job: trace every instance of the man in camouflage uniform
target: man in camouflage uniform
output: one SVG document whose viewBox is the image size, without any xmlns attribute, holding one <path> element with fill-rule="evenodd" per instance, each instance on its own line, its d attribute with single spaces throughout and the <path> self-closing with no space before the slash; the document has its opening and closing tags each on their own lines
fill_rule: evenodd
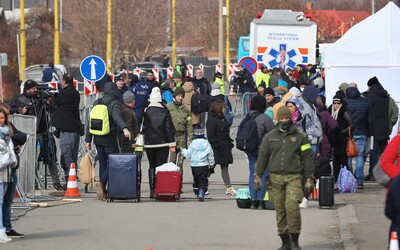
<svg viewBox="0 0 400 250">
<path fill-rule="evenodd" d="M 278 233 L 282 241 L 282 245 L 281 250 L 290 249 L 300 249 L 298 242 L 299 236 L 301 229 L 301 217 L 299 205 L 303 197 L 303 193 L 301 181 L 304 175 L 307 179 L 305 187 L 307 193 L 311 191 L 314 184 L 313 175 L 314 171 L 313 152 L 310 144 L 305 133 L 298 131 L 296 127 L 291 120 L 291 114 L 288 107 L 284 106 L 278 109 L 277 114 L 278 123 L 277 127 L 265 136 L 262 141 L 256 165 L 256 170 L 254 182 L 256 188 L 261 188 L 261 182 L 260 178 L 263 174 L 266 167 L 269 167 L 270 176 L 267 180 L 267 185 L 275 205 Z"/>
<path fill-rule="evenodd" d="M 167 106 L 170 112 L 175 130 L 175 140 L 177 148 L 187 148 L 187 142 L 192 141 L 193 137 L 193 128 L 191 119 L 191 115 L 189 111 L 182 103 L 185 93 L 182 87 L 177 87 L 173 94 L 173 102 L 169 103 Z M 178 165 L 182 173 L 183 171 L 183 163 L 184 159 L 181 153 L 180 155 L 179 153 L 177 166 Z M 176 163 L 176 152 L 171 152 L 171 156 L 170 161 Z"/>
</svg>

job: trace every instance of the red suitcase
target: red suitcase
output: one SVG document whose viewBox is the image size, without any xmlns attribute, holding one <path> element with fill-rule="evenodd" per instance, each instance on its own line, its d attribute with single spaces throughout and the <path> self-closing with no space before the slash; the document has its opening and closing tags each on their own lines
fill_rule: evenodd
<svg viewBox="0 0 400 250">
<path fill-rule="evenodd" d="M 178 171 L 174 172 L 161 171 L 156 174 L 156 178 L 154 194 L 154 198 L 157 200 L 166 200 L 171 201 L 173 200 L 178 201 L 180 198 L 180 196 L 182 188 L 182 173 Z"/>
</svg>

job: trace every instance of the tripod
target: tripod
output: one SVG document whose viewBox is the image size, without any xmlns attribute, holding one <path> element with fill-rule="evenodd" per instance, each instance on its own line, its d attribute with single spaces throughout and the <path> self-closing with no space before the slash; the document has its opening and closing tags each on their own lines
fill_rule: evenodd
<svg viewBox="0 0 400 250">
<path fill-rule="evenodd" d="M 56 146 L 54 136 L 50 129 L 51 129 L 50 116 L 51 106 L 43 100 L 38 113 L 37 127 L 39 132 L 38 133 L 38 143 L 40 147 L 40 152 L 37 161 L 37 179 L 39 188 L 41 188 L 40 175 L 41 177 L 39 162 L 43 162 L 44 168 L 44 189 L 48 189 L 47 176 L 47 168 L 50 172 L 53 184 L 53 187 L 58 190 L 62 190 L 59 173 L 61 172 L 63 175 L 63 170 L 59 168 L 57 163 Z"/>
</svg>

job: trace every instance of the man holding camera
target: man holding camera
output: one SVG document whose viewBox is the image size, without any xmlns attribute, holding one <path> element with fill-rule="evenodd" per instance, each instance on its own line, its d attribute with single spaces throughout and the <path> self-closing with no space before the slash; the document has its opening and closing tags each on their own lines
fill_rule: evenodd
<svg viewBox="0 0 400 250">
<path fill-rule="evenodd" d="M 238 64 L 237 67 L 238 71 L 235 72 L 235 78 L 233 81 L 237 84 L 239 88 L 239 92 L 244 95 L 243 100 L 243 113 L 244 115 L 248 113 L 249 108 L 249 104 L 251 96 L 251 94 L 244 94 L 246 93 L 255 92 L 256 90 L 254 80 L 251 73 L 245 68 L 244 68 L 242 64 Z"/>
<path fill-rule="evenodd" d="M 50 104 L 52 98 L 50 93 L 38 89 L 38 85 L 34 80 L 28 79 L 24 84 L 23 93 L 16 97 L 10 104 L 10 114 L 18 114 L 35 116 L 37 119 L 37 136 L 41 149 L 39 157 L 39 161 L 42 160 L 48 166 L 53 182 L 53 187 L 58 190 L 62 189 L 58 176 L 58 172 L 56 160 L 56 155 L 55 142 L 49 131 L 50 126 L 49 121 L 49 114 L 52 112 L 53 108 Z"/>
<path fill-rule="evenodd" d="M 80 118 L 79 110 L 80 96 L 79 92 L 75 88 L 73 84 L 73 76 L 70 72 L 63 75 L 62 88 L 56 98 L 54 98 L 53 103 L 56 107 L 54 112 L 51 117 L 51 123 L 59 132 L 61 155 L 61 165 L 64 170 L 66 182 L 68 179 L 69 171 L 71 163 L 75 163 L 76 168 L 77 170 L 77 165 L 79 145 L 82 124 Z"/>
</svg>

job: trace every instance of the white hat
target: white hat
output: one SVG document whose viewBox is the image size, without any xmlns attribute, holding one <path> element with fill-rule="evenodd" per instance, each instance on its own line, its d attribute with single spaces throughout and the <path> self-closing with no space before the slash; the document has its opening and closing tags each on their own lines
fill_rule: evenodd
<svg viewBox="0 0 400 250">
<path fill-rule="evenodd" d="M 162 98 L 161 96 L 160 89 L 158 87 L 154 87 L 152 90 L 152 91 L 149 98 L 150 103 L 158 103 L 162 102 Z"/>
<path fill-rule="evenodd" d="M 301 95 L 301 91 L 296 87 L 293 87 L 289 90 L 289 94 L 290 92 L 293 96 L 298 97 Z"/>
<path fill-rule="evenodd" d="M 212 89 L 210 95 L 213 96 L 221 95 L 222 93 L 220 89 L 220 84 L 216 82 L 215 81 L 212 85 Z"/>
</svg>

